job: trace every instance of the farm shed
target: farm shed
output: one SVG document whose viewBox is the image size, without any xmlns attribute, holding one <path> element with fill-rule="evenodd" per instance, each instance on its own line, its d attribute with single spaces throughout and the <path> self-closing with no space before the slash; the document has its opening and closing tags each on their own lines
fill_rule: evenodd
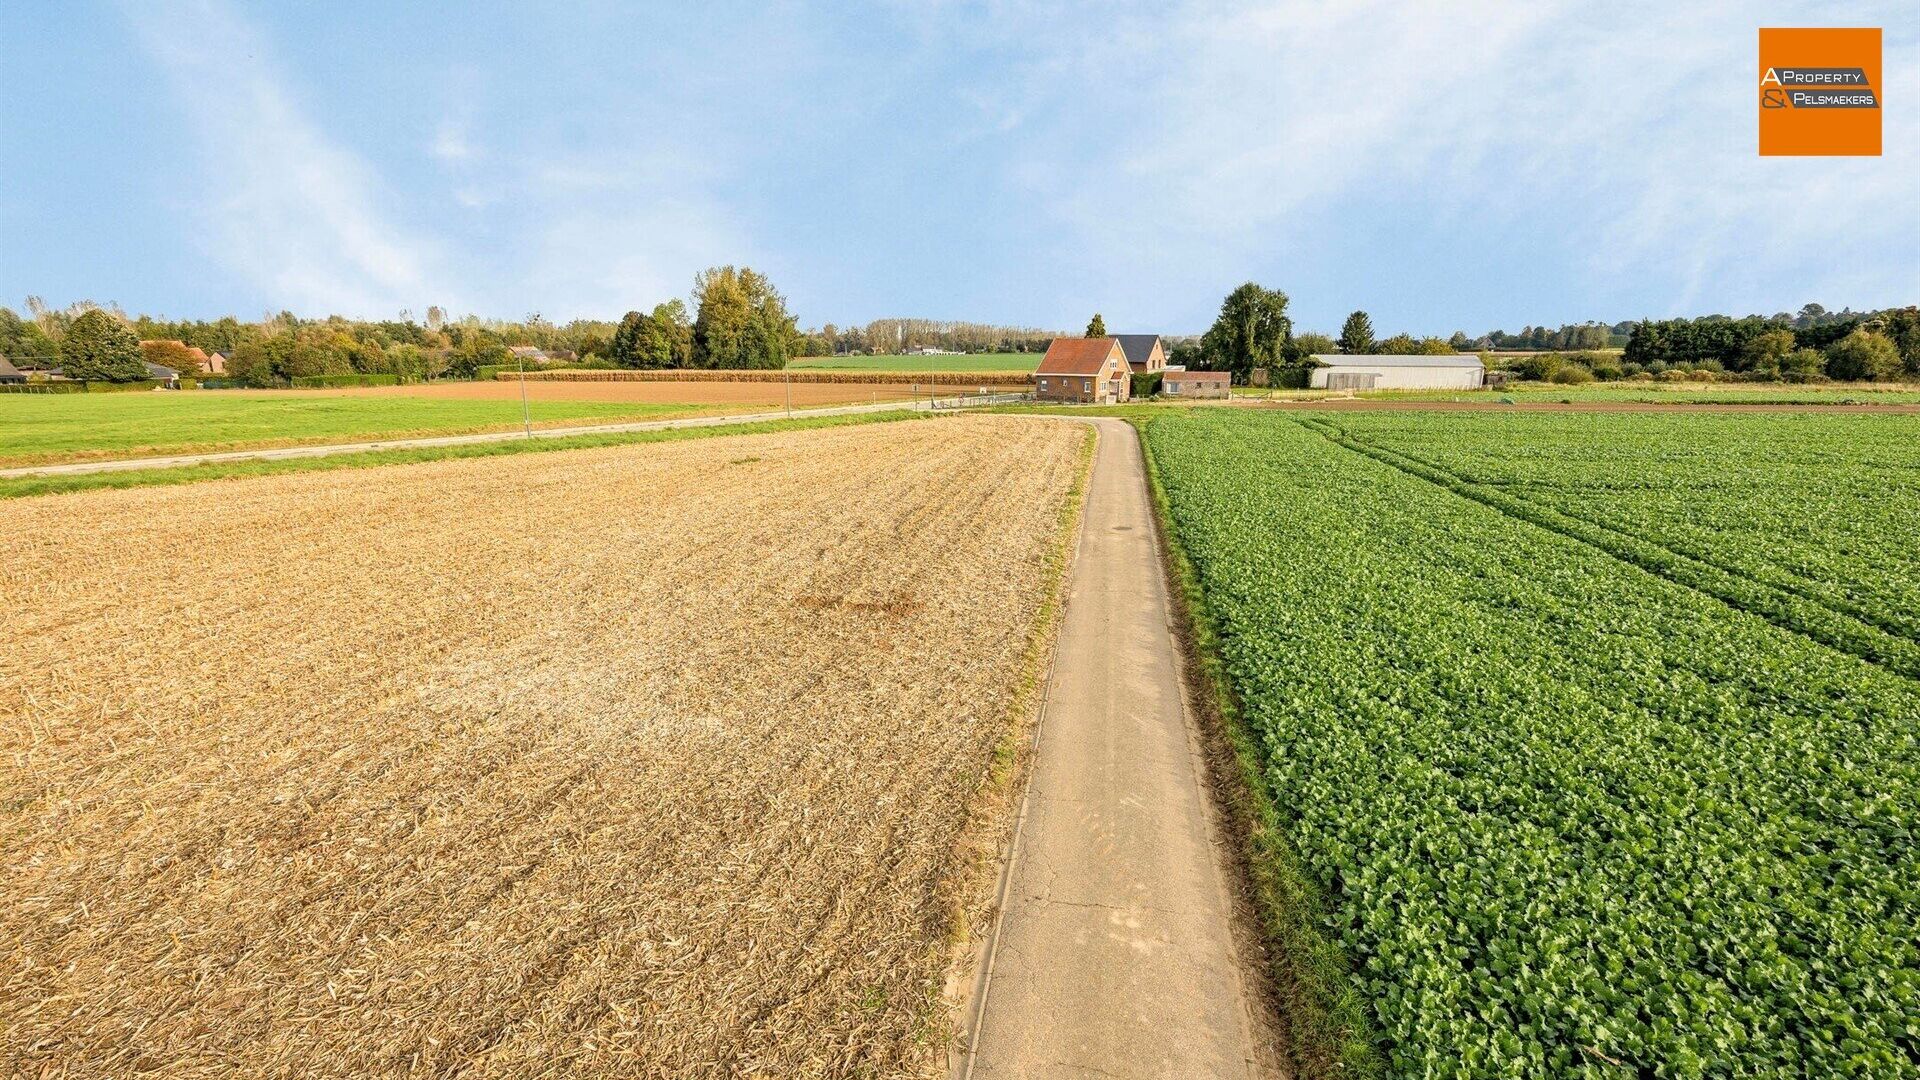
<svg viewBox="0 0 1920 1080">
<path fill-rule="evenodd" d="M 1163 371 L 1166 366 L 1166 354 L 1159 335 L 1143 334 L 1116 335 L 1131 371 L 1137 374 Z"/>
<path fill-rule="evenodd" d="M 1034 374 L 1035 395 L 1038 400 L 1086 403 L 1111 403 L 1128 401 L 1130 397 L 1130 369 L 1118 339 L 1111 337 L 1093 338 L 1055 338 Z"/>
<path fill-rule="evenodd" d="M 1176 396 L 1188 398 L 1226 398 L 1230 396 L 1230 373 L 1211 371 L 1167 371 L 1163 376 L 1162 393 L 1168 396 Z"/>
<path fill-rule="evenodd" d="M 1311 388 L 1345 390 L 1401 389 L 1480 389 L 1484 380 L 1484 368 L 1477 356 L 1466 354 L 1453 356 L 1409 355 L 1361 355 L 1315 354 L 1312 358 L 1317 365 L 1311 372 L 1309 384 Z"/>
</svg>

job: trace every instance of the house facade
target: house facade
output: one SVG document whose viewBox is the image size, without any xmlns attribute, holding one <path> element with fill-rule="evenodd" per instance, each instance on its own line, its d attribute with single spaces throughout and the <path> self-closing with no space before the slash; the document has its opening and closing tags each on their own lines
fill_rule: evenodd
<svg viewBox="0 0 1920 1080">
<path fill-rule="evenodd" d="M 1111 337 L 1095 338 L 1055 338 L 1034 374 L 1035 395 L 1037 400 L 1080 403 L 1115 403 L 1130 400 L 1131 370 L 1118 339 Z"/>
<path fill-rule="evenodd" d="M 1484 367 L 1477 356 L 1468 353 L 1452 356 L 1315 354 L 1312 358 L 1316 364 L 1309 377 L 1311 388 L 1341 390 L 1408 389 L 1480 389 L 1484 383 Z"/>
<path fill-rule="evenodd" d="M 1164 372 L 1161 392 L 1164 396 L 1187 398 L 1226 398 L 1230 396 L 1231 375 L 1227 372 L 1174 370 Z"/>
<path fill-rule="evenodd" d="M 1116 335 L 1130 369 L 1133 373 L 1140 374 L 1164 371 L 1166 367 L 1166 353 L 1159 335 Z"/>
</svg>

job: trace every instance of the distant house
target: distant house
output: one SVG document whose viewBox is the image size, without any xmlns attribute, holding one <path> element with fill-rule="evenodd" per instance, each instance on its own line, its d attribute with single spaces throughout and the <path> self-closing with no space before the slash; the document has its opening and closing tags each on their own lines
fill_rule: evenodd
<svg viewBox="0 0 1920 1080">
<path fill-rule="evenodd" d="M 1148 334 L 1125 334 L 1116 336 L 1132 372 L 1137 374 L 1163 371 L 1166 367 L 1166 354 L 1160 336 Z"/>
<path fill-rule="evenodd" d="M 1163 373 L 1162 390 L 1163 395 L 1187 398 L 1226 398 L 1230 396 L 1231 375 L 1227 372 L 1179 370 Z"/>
<path fill-rule="evenodd" d="M 1367 355 L 1315 354 L 1311 357 L 1317 365 L 1310 374 L 1310 387 L 1339 390 L 1410 389 L 1480 389 L 1484 382 L 1484 366 L 1476 355 L 1468 354 L 1438 356 L 1424 355 Z"/>
<path fill-rule="evenodd" d="M 533 346 L 511 346 L 508 351 L 511 355 L 526 362 L 538 364 L 544 364 L 554 359 L 553 355 L 544 350 Z"/>
<path fill-rule="evenodd" d="M 179 389 L 179 372 L 173 368 L 145 361 L 146 378 L 157 382 L 169 389 Z"/>
<path fill-rule="evenodd" d="M 960 355 L 957 351 L 944 349 L 933 346 L 923 346 L 911 351 L 916 355 Z"/>
<path fill-rule="evenodd" d="M 216 351 L 207 356 L 205 370 L 208 375 L 224 375 L 227 371 L 228 356 L 222 352 Z"/>
<path fill-rule="evenodd" d="M 26 376 L 4 357 L 0 357 L 0 384 L 15 384 L 27 382 Z"/>
<path fill-rule="evenodd" d="M 1093 338 L 1055 338 L 1035 372 L 1035 393 L 1038 400 L 1086 403 L 1114 403 L 1130 400 L 1130 369 L 1117 338 L 1110 337 Z"/>
</svg>

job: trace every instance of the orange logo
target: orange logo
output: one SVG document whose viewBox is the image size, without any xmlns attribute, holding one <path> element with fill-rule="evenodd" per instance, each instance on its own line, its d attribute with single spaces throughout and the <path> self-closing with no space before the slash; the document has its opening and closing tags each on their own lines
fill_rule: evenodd
<svg viewBox="0 0 1920 1080">
<path fill-rule="evenodd" d="M 1882 152 L 1881 87 L 1882 30 L 1875 28 L 1763 28 L 1759 30 L 1759 155 L 1764 156 L 1880 156 Z"/>
</svg>

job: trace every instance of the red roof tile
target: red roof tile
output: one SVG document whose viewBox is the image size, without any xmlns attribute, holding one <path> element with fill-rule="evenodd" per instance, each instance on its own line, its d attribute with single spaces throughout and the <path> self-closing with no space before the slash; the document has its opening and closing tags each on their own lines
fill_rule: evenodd
<svg viewBox="0 0 1920 1080">
<path fill-rule="evenodd" d="M 1114 356 L 1119 348 L 1119 342 L 1113 337 L 1094 338 L 1054 338 L 1035 374 L 1062 375 L 1098 375 L 1109 359 Z"/>
</svg>

